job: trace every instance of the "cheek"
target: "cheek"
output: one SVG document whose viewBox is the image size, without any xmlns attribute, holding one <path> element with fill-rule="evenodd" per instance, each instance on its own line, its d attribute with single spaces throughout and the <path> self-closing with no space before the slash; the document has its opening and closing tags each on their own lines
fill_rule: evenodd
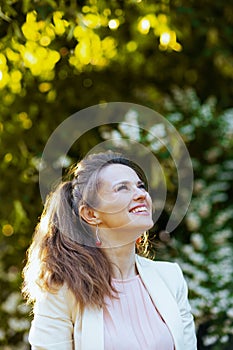
<svg viewBox="0 0 233 350">
<path fill-rule="evenodd" d="M 99 208 L 102 213 L 107 217 L 122 215 L 128 216 L 128 212 L 130 203 L 130 198 L 129 200 L 128 196 L 112 196 L 110 201 L 108 197 L 108 202 L 106 202 Z"/>
<path fill-rule="evenodd" d="M 129 206 L 131 198 L 130 198 L 129 194 L 125 193 L 115 193 L 109 198 L 108 199 L 108 205 L 112 207 L 113 209 L 114 207 L 123 210 Z"/>
</svg>

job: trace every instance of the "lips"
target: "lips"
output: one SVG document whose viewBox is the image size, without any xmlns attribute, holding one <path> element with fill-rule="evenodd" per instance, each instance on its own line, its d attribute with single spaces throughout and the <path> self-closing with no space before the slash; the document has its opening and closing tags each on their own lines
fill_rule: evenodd
<svg viewBox="0 0 233 350">
<path fill-rule="evenodd" d="M 129 212 L 132 213 L 136 214 L 139 213 L 148 213 L 148 208 L 144 205 L 140 205 L 136 206 L 130 209 Z"/>
</svg>

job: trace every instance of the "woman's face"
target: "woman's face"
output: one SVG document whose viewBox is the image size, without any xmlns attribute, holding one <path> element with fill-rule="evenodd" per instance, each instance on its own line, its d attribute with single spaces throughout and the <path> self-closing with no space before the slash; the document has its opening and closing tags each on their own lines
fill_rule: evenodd
<svg viewBox="0 0 233 350">
<path fill-rule="evenodd" d="M 99 227 L 101 228 L 110 229 L 117 234 L 121 232 L 132 232 L 136 238 L 146 230 L 153 226 L 152 213 L 152 203 L 151 198 L 145 188 L 144 184 L 133 169 L 127 166 L 119 164 L 111 164 L 101 170 L 99 178 L 100 183 L 98 187 L 98 206 L 95 210 L 100 221 Z"/>
</svg>

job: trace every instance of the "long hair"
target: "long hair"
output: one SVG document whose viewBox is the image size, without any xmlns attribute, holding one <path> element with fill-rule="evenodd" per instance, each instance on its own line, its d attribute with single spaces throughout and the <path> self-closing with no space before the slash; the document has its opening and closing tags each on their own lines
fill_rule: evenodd
<svg viewBox="0 0 233 350">
<path fill-rule="evenodd" d="M 146 183 L 146 179 L 144 173 L 136 164 L 119 154 L 107 151 L 107 152 L 90 155 L 85 158 L 72 169 L 69 175 L 70 180 L 62 183 L 48 196 L 39 222 L 36 227 L 32 243 L 27 252 L 27 262 L 23 272 L 24 281 L 22 290 L 24 295 L 29 302 L 35 301 L 38 295 L 42 290 L 46 291 L 55 292 L 64 284 L 72 291 L 81 308 L 88 305 L 100 307 L 104 306 L 104 300 L 105 296 L 113 297 L 116 291 L 111 283 L 112 273 L 112 266 L 104 251 L 95 246 L 95 238 L 93 232 L 90 227 L 79 215 L 79 206 L 85 204 L 92 208 L 96 206 L 96 192 L 98 185 L 99 171 L 110 164 L 122 164 L 130 167 L 135 170 L 139 177 Z"/>
</svg>

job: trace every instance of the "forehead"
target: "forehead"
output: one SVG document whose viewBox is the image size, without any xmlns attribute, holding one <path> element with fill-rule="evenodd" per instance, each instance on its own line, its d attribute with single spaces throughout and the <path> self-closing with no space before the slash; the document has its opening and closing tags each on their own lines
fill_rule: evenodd
<svg viewBox="0 0 233 350">
<path fill-rule="evenodd" d="M 107 183 L 105 184 L 114 183 L 122 180 L 127 181 L 139 181 L 140 179 L 135 171 L 131 168 L 125 165 L 119 164 L 110 164 L 101 170 L 99 175 L 99 179 L 102 184 Z"/>
</svg>

